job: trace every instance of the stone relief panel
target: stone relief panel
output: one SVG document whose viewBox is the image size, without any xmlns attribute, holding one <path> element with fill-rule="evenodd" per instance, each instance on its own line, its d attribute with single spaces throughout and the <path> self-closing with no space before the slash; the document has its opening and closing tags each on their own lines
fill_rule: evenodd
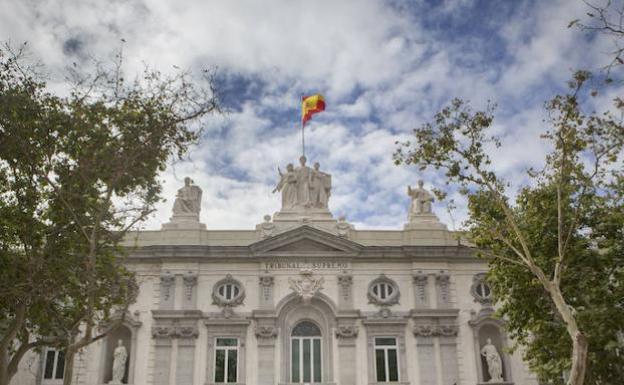
<svg viewBox="0 0 624 385">
<path fill-rule="evenodd" d="M 353 297 L 352 295 L 353 279 L 352 275 L 348 274 L 346 270 L 342 274 L 338 275 L 338 281 L 339 299 L 338 303 L 339 307 L 344 308 L 353 308 Z"/>
<path fill-rule="evenodd" d="M 293 279 L 289 277 L 288 280 L 290 288 L 302 299 L 304 303 L 309 303 L 316 293 L 323 289 L 324 278 L 322 277 L 314 278 L 312 269 L 305 268 L 300 270 L 300 278 Z"/>
<path fill-rule="evenodd" d="M 184 293 L 183 302 L 183 309 L 192 309 L 196 308 L 196 288 L 198 279 L 197 274 L 189 271 L 182 276 L 183 282 Z"/>
<path fill-rule="evenodd" d="M 415 308 L 430 308 L 429 299 L 429 293 L 428 289 L 429 281 L 429 275 L 419 270 L 413 276 L 413 281 L 415 293 Z"/>
</svg>

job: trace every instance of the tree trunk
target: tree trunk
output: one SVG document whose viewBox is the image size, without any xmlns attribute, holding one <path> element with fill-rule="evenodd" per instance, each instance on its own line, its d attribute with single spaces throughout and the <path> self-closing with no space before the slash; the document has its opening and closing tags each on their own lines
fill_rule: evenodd
<svg viewBox="0 0 624 385">
<path fill-rule="evenodd" d="M 75 355 L 75 351 L 72 347 L 66 349 L 65 356 L 65 362 L 63 378 L 63 385 L 71 385 L 73 378 L 74 361 Z"/>
<path fill-rule="evenodd" d="M 4 348 L 0 352 L 0 385 L 8 385 L 10 380 L 10 377 L 8 371 L 8 361 L 7 352 Z"/>
<path fill-rule="evenodd" d="M 588 344 L 586 337 L 579 328 L 571 309 L 563 297 L 559 285 L 552 283 L 549 286 L 549 291 L 552 299 L 556 307 L 566 326 L 567 331 L 573 343 L 571 371 L 566 385 L 583 385 L 584 381 L 587 364 Z"/>
</svg>

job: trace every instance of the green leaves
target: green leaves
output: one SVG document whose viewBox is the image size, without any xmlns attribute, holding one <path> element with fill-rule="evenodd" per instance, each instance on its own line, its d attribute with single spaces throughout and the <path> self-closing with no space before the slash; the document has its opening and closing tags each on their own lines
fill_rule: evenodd
<svg viewBox="0 0 624 385">
<path fill-rule="evenodd" d="M 0 341 L 11 328 L 19 333 L 50 337 L 46 343 L 78 347 L 90 343 L 95 327 L 105 325 L 114 311 L 122 311 L 135 299 L 137 288 L 133 274 L 123 266 L 124 250 L 119 244 L 126 232 L 145 219 L 160 199 L 161 187 L 157 177 L 172 157 L 181 157 L 200 136 L 201 118 L 219 110 L 210 77 L 205 88 L 193 85 L 187 72 L 167 76 L 147 70 L 139 80 L 127 83 L 121 71 L 121 61 L 113 69 L 100 66 L 95 74 L 73 73 L 76 82 L 69 97 L 54 96 L 26 63 L 21 53 L 6 46 L 0 52 L 0 191 L 0 325 L 10 325 L 0 331 Z M 0 346 L 0 359 L 14 348 L 15 339 L 11 338 L 8 344 Z M 15 314 L 26 305 L 26 318 L 19 322 Z"/>
</svg>

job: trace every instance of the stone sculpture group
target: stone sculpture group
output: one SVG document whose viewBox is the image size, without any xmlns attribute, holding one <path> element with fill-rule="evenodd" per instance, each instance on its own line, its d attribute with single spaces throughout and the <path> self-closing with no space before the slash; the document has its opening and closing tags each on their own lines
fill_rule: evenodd
<svg viewBox="0 0 624 385">
<path fill-rule="evenodd" d="M 288 164 L 284 173 L 278 168 L 280 180 L 272 193 L 280 191 L 282 195 L 282 210 L 305 209 L 327 209 L 328 205 L 328 201 L 331 193 L 331 175 L 320 170 L 320 163 L 315 163 L 313 168 L 306 166 L 307 157 L 303 156 L 300 159 L 300 166 L 295 169 L 292 163 Z"/>
</svg>

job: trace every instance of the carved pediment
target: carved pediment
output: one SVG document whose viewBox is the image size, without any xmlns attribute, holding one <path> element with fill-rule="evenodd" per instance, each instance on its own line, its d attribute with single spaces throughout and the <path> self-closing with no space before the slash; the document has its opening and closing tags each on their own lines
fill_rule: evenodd
<svg viewBox="0 0 624 385">
<path fill-rule="evenodd" d="M 254 255 L 333 255 L 342 255 L 346 256 L 353 255 L 357 255 L 361 250 L 363 246 L 357 243 L 309 226 L 302 226 L 295 229 L 279 234 L 275 236 L 250 245 L 250 249 Z"/>
</svg>

